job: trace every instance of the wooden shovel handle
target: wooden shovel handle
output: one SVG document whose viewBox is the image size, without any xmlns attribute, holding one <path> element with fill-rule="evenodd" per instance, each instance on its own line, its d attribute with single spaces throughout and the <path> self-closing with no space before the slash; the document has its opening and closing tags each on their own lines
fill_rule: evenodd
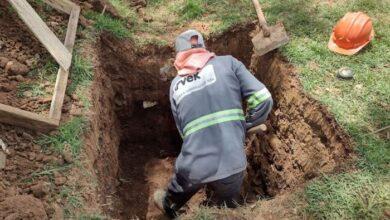
<svg viewBox="0 0 390 220">
<path fill-rule="evenodd" d="M 259 20 L 260 27 L 263 31 L 264 38 L 265 37 L 269 37 L 270 35 L 270 31 L 269 29 L 264 15 L 259 2 L 258 0 L 252 0 L 253 3 L 256 10 L 257 15 Z"/>
</svg>

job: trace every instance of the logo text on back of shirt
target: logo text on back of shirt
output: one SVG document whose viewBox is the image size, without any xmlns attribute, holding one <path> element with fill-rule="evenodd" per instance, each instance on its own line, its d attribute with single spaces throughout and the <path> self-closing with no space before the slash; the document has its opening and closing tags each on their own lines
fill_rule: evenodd
<svg viewBox="0 0 390 220">
<path fill-rule="evenodd" d="M 177 104 L 186 96 L 191 94 L 192 93 L 200 90 L 216 82 L 216 77 L 213 65 L 206 65 L 200 72 L 193 75 L 184 77 L 177 81 L 173 88 L 173 98 Z"/>
</svg>

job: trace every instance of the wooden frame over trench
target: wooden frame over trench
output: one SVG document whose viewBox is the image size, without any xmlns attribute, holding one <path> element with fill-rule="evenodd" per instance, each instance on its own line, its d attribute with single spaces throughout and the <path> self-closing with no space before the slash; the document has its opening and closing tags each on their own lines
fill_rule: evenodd
<svg viewBox="0 0 390 220">
<path fill-rule="evenodd" d="M 8 0 L 23 21 L 54 58 L 60 66 L 58 71 L 53 95 L 50 110 L 48 117 L 6 105 L 0 103 L 0 122 L 23 127 L 43 132 L 47 132 L 55 129 L 59 126 L 69 73 L 69 69 L 71 64 L 73 48 L 75 41 L 80 11 L 80 7 L 72 2 L 65 0 L 45 0 L 43 1 L 57 10 L 64 13 L 69 14 L 69 20 L 65 40 L 63 44 L 48 27 L 36 12 L 26 0 Z"/>
</svg>

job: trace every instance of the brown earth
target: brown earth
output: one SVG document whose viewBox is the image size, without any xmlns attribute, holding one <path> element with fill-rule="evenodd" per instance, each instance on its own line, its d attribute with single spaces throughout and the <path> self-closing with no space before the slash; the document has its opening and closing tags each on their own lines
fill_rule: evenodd
<svg viewBox="0 0 390 220">
<path fill-rule="evenodd" d="M 0 25 L 1 29 L 0 34 L 0 103 L 20 108 L 25 110 L 43 114 L 47 113 L 49 107 L 54 86 L 54 82 L 46 78 L 41 78 L 38 74 L 49 59 L 53 60 L 48 52 L 29 30 L 25 24 L 18 17 L 15 11 L 11 10 L 11 7 L 7 1 L 0 1 Z M 61 40 L 64 39 L 68 18 L 54 10 L 47 9 L 43 4 L 38 4 L 34 1 L 30 1 L 33 7 L 42 14 L 44 14 L 43 18 L 48 26 Z M 28 85 L 33 85 L 40 88 L 41 92 L 36 94 Z M 55 79 L 55 75 L 50 77 Z"/>
<path fill-rule="evenodd" d="M 28 195 L 22 195 L 16 196 L 7 198 L 7 199 L 0 203 L 0 219 L 14 220 L 19 219 L 43 220 L 48 219 L 43 205 L 40 200 Z"/>
<path fill-rule="evenodd" d="M 90 155 L 84 156 L 84 150 L 80 157 L 84 160 L 78 165 L 84 168 L 88 167 L 90 169 L 79 171 L 80 167 L 72 166 L 73 160 L 68 148 L 62 155 L 50 147 L 41 146 L 35 142 L 40 139 L 42 134 L 26 129 L 0 124 L 0 138 L 7 146 L 7 151 L 4 169 L 0 168 L 0 219 L 63 219 L 65 209 L 69 208 L 67 203 L 68 195 L 60 194 L 65 190 L 76 186 L 85 200 L 84 205 L 89 208 L 89 204 L 96 207 L 95 199 L 96 191 L 91 192 L 91 178 L 85 174 L 92 176 L 93 168 L 88 165 Z M 45 78 L 41 79 L 36 74 L 46 63 L 51 56 L 11 9 L 7 1 L 0 1 L 0 103 L 43 114 L 47 113 L 51 98 L 54 83 Z M 57 12 L 37 3 L 39 1 L 29 1 L 42 17 L 46 23 L 57 35 L 60 39 L 64 38 L 68 18 Z M 18 86 L 31 83 L 39 85 L 47 93 L 43 96 L 27 96 L 18 94 Z M 66 96 L 63 111 L 63 119 L 69 118 L 68 112 L 73 103 L 77 104 L 79 100 Z M 87 145 L 85 149 L 90 149 Z"/>
<path fill-rule="evenodd" d="M 292 67 L 285 63 L 280 57 L 274 55 L 273 60 L 266 57 L 252 57 L 251 67 L 259 79 L 268 86 L 275 101 L 274 107 L 267 123 L 269 129 L 265 133 L 257 135 L 257 139 L 247 146 L 247 153 L 251 165 L 248 170 L 249 176 L 253 184 L 262 188 L 266 195 L 274 196 L 315 177 L 322 173 L 327 173 L 338 169 L 351 156 L 352 149 L 349 138 L 324 106 L 320 104 L 302 91 L 298 76 Z"/>
<path fill-rule="evenodd" d="M 181 145 L 170 111 L 168 99 L 169 80 L 175 74 L 171 64 L 175 53 L 171 46 L 160 47 L 151 45 L 141 50 L 134 48 L 130 40 L 119 40 L 107 33 L 102 33 L 100 40 L 100 58 L 101 68 L 94 83 L 95 111 L 99 121 L 95 131 L 99 131 L 99 139 L 104 149 L 101 148 L 100 161 L 96 164 L 102 185 L 100 192 L 101 198 L 109 206 L 104 207 L 105 212 L 114 218 L 127 219 L 131 218 L 152 219 L 158 218 L 151 197 L 156 188 L 165 187 L 172 173 L 172 165 Z M 302 91 L 298 76 L 293 69 L 276 54 L 271 53 L 261 58 L 253 56 L 251 40 L 253 24 L 249 24 L 243 28 L 233 28 L 222 35 L 211 37 L 207 42 L 208 48 L 219 55 L 230 54 L 241 60 L 252 69 L 256 76 L 268 86 L 275 100 L 275 107 L 267 123 L 269 129 L 266 133 L 258 135 L 253 141 L 247 140 L 246 148 L 249 162 L 247 179 L 243 189 L 243 194 L 249 201 L 257 197 L 271 197 L 291 190 L 321 173 L 336 171 L 349 157 L 351 150 L 348 137 L 325 108 Z M 154 102 L 155 106 L 146 108 L 142 105 Z M 199 204 L 202 199 L 195 199 L 192 204 Z"/>
<path fill-rule="evenodd" d="M 90 127 L 85 143 L 85 171 L 92 177 L 97 177 L 98 193 L 92 188 L 82 196 L 96 208 L 101 209 L 111 218 L 128 219 L 134 218 L 147 219 L 158 219 L 163 218 L 152 202 L 152 194 L 156 188 L 165 188 L 173 171 L 173 163 L 180 149 L 181 141 L 171 116 L 168 98 L 169 81 L 175 73 L 172 63 L 174 56 L 173 47 L 149 45 L 141 49 L 135 49 L 131 40 L 119 40 L 107 33 L 103 33 L 92 53 L 97 53 L 99 57 L 94 63 L 95 69 L 95 77 L 91 93 L 93 107 L 89 115 Z M 245 27 L 234 28 L 221 35 L 211 37 L 207 42 L 208 48 L 219 55 L 230 54 L 243 61 L 270 90 L 275 100 L 275 106 L 267 123 L 268 131 L 251 140 L 247 140 L 246 147 L 249 163 L 247 177 L 243 189 L 243 195 L 250 201 L 257 197 L 277 197 L 266 204 L 270 207 L 278 204 L 279 198 L 321 173 L 338 171 L 350 157 L 351 149 L 348 137 L 325 108 L 302 91 L 297 72 L 276 53 L 272 53 L 260 58 L 253 55 L 251 39 L 253 24 L 249 24 Z M 0 171 L 0 217 L 41 219 L 50 218 L 61 215 L 58 206 L 64 207 L 65 203 L 58 193 L 72 182 L 77 182 L 82 175 L 72 167 L 71 175 L 66 175 L 63 170 L 46 173 L 49 168 L 67 165 L 64 156 L 47 149 L 43 149 L 32 141 L 38 138 L 39 134 L 26 130 L 0 124 L 0 139 L 7 143 L 11 152 L 7 157 L 6 168 Z M 29 64 L 31 59 L 35 59 L 35 66 L 42 66 L 47 54 L 37 41 L 22 27 L 17 19 L 10 19 L 13 13 L 6 9 L 8 3 L 0 2 L 0 24 L 6 31 L 0 32 L 0 58 L 5 64 L 0 66 L 0 102 L 28 110 L 43 112 L 36 107 L 41 97 L 37 99 L 17 96 L 16 89 L 20 82 L 36 82 L 36 78 L 22 74 L 23 80 L 18 81 L 15 75 L 9 75 L 15 69 L 32 68 Z M 201 191 L 186 209 L 189 212 L 205 199 Z M 50 16 L 60 27 L 65 19 Z M 33 210 L 23 208 L 23 200 L 36 204 L 28 206 Z M 276 214 L 263 212 L 258 216 L 268 218 Z M 88 180 L 80 179 L 80 185 L 87 185 Z M 69 97 L 65 109 L 72 101 Z"/>
</svg>

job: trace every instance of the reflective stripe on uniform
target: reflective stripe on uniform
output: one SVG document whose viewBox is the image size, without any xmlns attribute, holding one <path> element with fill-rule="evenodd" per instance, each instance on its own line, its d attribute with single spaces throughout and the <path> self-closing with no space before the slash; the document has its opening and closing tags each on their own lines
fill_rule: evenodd
<svg viewBox="0 0 390 220">
<path fill-rule="evenodd" d="M 185 126 L 183 130 L 184 136 L 185 137 L 195 132 L 200 130 L 211 126 L 217 124 L 230 121 L 234 121 L 245 120 L 244 114 L 242 109 L 228 109 L 230 110 L 226 110 L 220 111 L 206 115 L 200 117 L 192 121 Z"/>
<path fill-rule="evenodd" d="M 248 105 L 250 109 L 252 109 L 256 107 L 262 103 L 267 99 L 271 97 L 271 95 L 267 88 L 263 88 L 263 89 L 251 95 L 248 99 Z"/>
</svg>

